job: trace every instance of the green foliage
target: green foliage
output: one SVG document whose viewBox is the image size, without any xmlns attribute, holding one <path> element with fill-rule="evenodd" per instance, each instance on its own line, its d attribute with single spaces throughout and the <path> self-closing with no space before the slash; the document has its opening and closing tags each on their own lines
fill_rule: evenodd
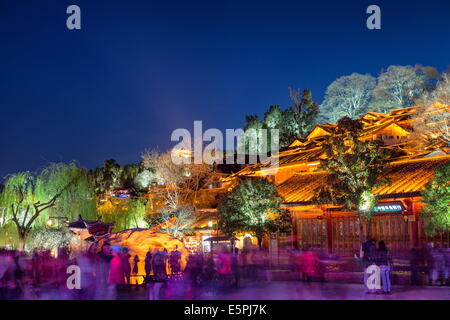
<svg viewBox="0 0 450 320">
<path fill-rule="evenodd" d="M 330 204 L 343 205 L 345 208 L 357 211 L 360 217 L 364 216 L 370 221 L 375 199 L 372 192 L 376 187 L 387 182 L 386 179 L 380 179 L 380 175 L 387 165 L 386 159 L 390 153 L 386 150 L 381 148 L 381 142 L 375 141 L 362 141 L 358 139 L 363 129 L 362 123 L 346 117 L 338 121 L 334 134 L 330 135 L 327 141 L 322 145 L 327 157 L 321 161 L 320 169 L 326 170 L 328 174 L 326 183 L 315 191 L 314 201 L 318 204 Z"/>
<path fill-rule="evenodd" d="M 138 173 L 134 179 L 134 187 L 135 185 L 138 190 L 145 190 L 151 186 L 152 182 L 155 182 L 155 177 L 154 173 L 150 170 L 145 168 L 142 172 Z"/>
<path fill-rule="evenodd" d="M 259 152 L 270 152 L 272 138 L 270 135 L 270 129 L 275 129 L 279 130 L 279 143 L 280 147 L 286 147 L 297 138 L 306 136 L 309 132 L 315 126 L 319 110 L 317 105 L 312 99 L 311 90 L 305 89 L 302 95 L 297 91 L 290 90 L 292 106 L 284 110 L 279 106 L 270 106 L 269 110 L 265 112 L 263 121 L 259 120 L 257 115 L 249 116 L 246 117 L 246 126 L 244 130 L 248 136 L 248 129 L 254 129 L 257 131 L 248 137 L 246 137 L 246 151 L 250 154 L 255 154 Z M 261 144 L 256 145 L 253 149 L 249 146 L 249 142 L 256 138 L 259 133 L 260 129 L 268 129 L 267 138 L 266 149 L 263 150 Z"/>
<path fill-rule="evenodd" d="M 414 66 L 399 66 L 393 65 L 382 71 L 380 75 L 376 78 L 368 74 L 365 75 L 356 73 L 338 78 L 329 85 L 326 91 L 324 100 L 321 106 L 320 123 L 329 122 L 335 123 L 339 119 L 345 116 L 355 119 L 360 117 L 367 112 L 379 112 L 386 113 L 394 109 L 408 107 L 414 105 L 421 96 L 433 90 L 435 86 L 436 79 L 441 78 L 436 69 L 437 68 L 418 65 Z"/>
<path fill-rule="evenodd" d="M 300 99 L 300 90 L 294 91 L 290 88 L 290 94 L 292 105 L 291 107 L 283 112 L 282 123 L 280 129 L 280 146 L 287 146 L 297 138 L 306 136 L 314 127 L 316 125 L 319 112 L 319 108 L 315 101 L 312 100 L 312 94 L 310 90 L 304 89 Z"/>
<path fill-rule="evenodd" d="M 50 214 L 57 216 L 65 216 L 70 219 L 82 213 L 88 216 L 95 216 L 95 203 L 93 199 L 89 201 L 90 187 L 85 169 L 78 168 L 76 164 L 73 162 L 68 164 L 60 163 L 51 164 L 37 173 L 23 172 L 11 175 L 7 179 L 6 185 L 0 197 L 2 205 L 6 208 L 6 212 L 8 221 L 14 223 L 17 229 L 20 241 L 19 247 L 23 250 L 27 236 L 33 227 L 42 228 L 45 224 Z"/>
<path fill-rule="evenodd" d="M 244 143 L 245 153 L 250 155 L 254 155 L 263 153 L 269 151 L 271 145 L 266 143 L 268 142 L 263 142 L 262 131 L 261 129 L 267 129 L 264 122 L 260 121 L 257 115 L 252 115 L 250 116 L 246 116 L 246 125 L 244 129 L 245 134 Z M 268 141 L 268 137 L 266 137 L 266 141 Z M 266 146 L 263 145 L 266 144 Z"/>
<path fill-rule="evenodd" d="M 381 112 L 387 112 L 392 109 L 408 107 L 414 105 L 417 99 L 427 91 L 431 91 L 434 87 L 433 79 L 439 76 L 435 68 L 431 67 L 426 67 L 418 65 L 414 66 L 403 66 L 393 65 L 388 67 L 386 71 L 382 72 L 377 79 L 377 85 L 372 94 L 373 98 L 369 107 L 370 111 Z"/>
<path fill-rule="evenodd" d="M 133 198 L 129 199 L 111 198 L 107 203 L 100 207 L 99 212 L 101 212 L 103 221 L 108 223 L 115 222 L 114 231 L 119 231 L 132 228 L 144 228 L 146 225 L 145 217 L 147 213 L 147 199 L 143 198 Z"/>
<path fill-rule="evenodd" d="M 15 225 L 11 220 L 7 220 L 5 224 L 3 224 L 0 228 L 0 247 L 14 247 L 15 244 L 18 243 L 18 238 L 17 229 Z"/>
<path fill-rule="evenodd" d="M 450 164 L 448 164 L 436 170 L 435 176 L 428 184 L 423 192 L 423 200 L 426 205 L 422 213 L 427 222 L 426 227 L 426 231 L 429 235 L 433 235 L 439 231 L 450 231 Z"/>
<path fill-rule="evenodd" d="M 96 219 L 97 215 L 96 202 L 94 187 L 89 179 L 87 170 L 78 167 L 73 163 L 66 165 L 62 163 L 47 168 L 43 171 L 46 176 L 46 180 L 44 184 L 46 184 L 50 195 L 55 193 L 62 188 L 66 188 L 57 198 L 54 207 L 49 208 L 47 213 L 38 218 L 37 222 L 42 226 L 46 223 L 48 216 L 58 216 L 65 217 L 70 221 L 75 219 L 80 215 L 87 219 Z M 59 169 L 59 173 L 50 171 Z"/>
<path fill-rule="evenodd" d="M 219 225 L 221 231 L 228 235 L 232 235 L 241 232 L 254 232 L 260 241 L 265 233 L 270 232 L 288 232 L 292 224 L 290 216 L 287 211 L 280 209 L 282 199 L 277 193 L 276 186 L 262 178 L 254 178 L 242 181 L 229 193 L 223 199 L 219 207 L 220 218 Z"/>
<path fill-rule="evenodd" d="M 141 164 L 129 164 L 122 167 L 113 159 L 104 160 L 104 166 L 91 171 L 89 177 L 93 184 L 94 188 L 96 194 L 102 194 L 106 192 L 121 189 L 132 189 L 138 193 L 145 192 L 146 188 L 136 181 L 137 177 L 143 172 L 144 168 Z"/>
<path fill-rule="evenodd" d="M 29 242 L 29 249 L 35 249 L 50 250 L 55 251 L 60 248 L 64 248 L 68 247 L 70 243 L 76 240 L 76 237 L 74 233 L 67 229 L 42 229 L 38 230 L 31 235 Z"/>
<path fill-rule="evenodd" d="M 321 122 L 329 122 L 336 123 L 337 120 L 343 117 L 348 117 L 354 119 L 358 118 L 367 112 L 367 108 L 372 96 L 372 92 L 376 85 L 376 81 L 375 78 L 368 74 L 363 75 L 363 74 L 354 73 L 350 75 L 341 77 L 332 82 L 328 87 L 326 91 L 324 100 L 321 106 Z"/>
</svg>

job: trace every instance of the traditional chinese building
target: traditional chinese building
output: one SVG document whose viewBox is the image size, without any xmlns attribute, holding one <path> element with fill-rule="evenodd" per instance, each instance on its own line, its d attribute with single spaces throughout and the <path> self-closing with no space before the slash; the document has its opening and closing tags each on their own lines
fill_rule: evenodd
<svg viewBox="0 0 450 320">
<path fill-rule="evenodd" d="M 422 192 L 428 182 L 434 175 L 435 170 L 450 162 L 449 150 L 443 143 L 429 142 L 419 148 L 411 147 L 412 129 L 416 108 L 412 107 L 392 111 L 386 114 L 369 112 L 358 120 L 365 126 L 360 140 L 381 140 L 386 148 L 392 149 L 394 156 L 387 160 L 389 164 L 384 176 L 389 178 L 389 183 L 374 190 L 378 202 L 374 210 L 374 217 L 371 223 L 371 235 L 378 240 L 385 240 L 391 249 L 396 252 L 408 250 L 414 245 L 423 244 L 432 240 L 447 248 L 450 243 L 449 232 L 440 233 L 432 239 L 428 238 L 424 232 L 424 221 L 420 214 L 423 207 Z M 315 190 L 326 182 L 327 172 L 319 170 L 320 160 L 326 157 L 322 145 L 333 132 L 335 124 L 328 123 L 323 125 L 317 125 L 306 138 L 296 140 L 284 150 L 280 151 L 279 156 L 262 163 L 246 167 L 229 178 L 244 178 L 248 176 L 264 176 L 277 185 L 280 194 L 284 200 L 283 207 L 289 209 L 293 218 L 293 246 L 300 247 L 307 245 L 326 252 L 343 255 L 352 255 L 359 251 L 359 220 L 356 213 L 344 210 L 338 206 L 328 205 L 318 206 L 312 202 Z M 270 167 L 278 164 L 278 170 L 274 173 Z"/>
<path fill-rule="evenodd" d="M 105 235 L 111 233 L 114 223 L 106 223 L 102 221 L 102 217 L 100 217 L 96 220 L 85 220 L 80 216 L 74 221 L 68 222 L 67 225 L 68 229 L 75 233 L 77 240 L 76 247 L 71 248 L 74 250 L 83 250 L 89 248 L 89 243 L 93 243 Z"/>
</svg>

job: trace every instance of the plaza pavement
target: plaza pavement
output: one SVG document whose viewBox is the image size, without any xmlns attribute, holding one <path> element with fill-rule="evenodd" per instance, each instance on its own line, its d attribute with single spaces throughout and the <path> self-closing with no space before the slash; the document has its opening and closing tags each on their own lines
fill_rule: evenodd
<svg viewBox="0 0 450 320">
<path fill-rule="evenodd" d="M 309 284 L 295 281 L 287 282 L 271 282 L 256 286 L 240 288 L 229 293 L 212 297 L 202 297 L 202 299 L 209 300 L 288 300 L 450 300 L 450 287 L 432 287 L 392 286 L 392 294 L 368 294 L 364 293 L 364 286 L 360 284 L 326 283 L 313 282 Z"/>
<path fill-rule="evenodd" d="M 271 282 L 259 282 L 245 285 L 238 288 L 234 288 L 226 292 L 216 291 L 214 295 L 204 289 L 198 289 L 194 292 L 189 290 L 183 283 L 171 283 L 166 288 L 162 289 L 161 296 L 168 300 L 450 300 L 450 286 L 437 287 L 423 286 L 416 287 L 410 286 L 392 286 L 392 294 L 365 294 L 363 284 L 329 283 L 312 282 L 310 284 L 298 281 L 273 281 Z M 25 294 L 21 299 L 46 300 L 87 299 L 84 297 L 77 296 L 75 291 L 44 290 L 37 296 L 26 290 Z M 141 287 L 136 287 L 119 297 L 120 300 L 146 300 L 149 298 L 148 289 Z"/>
</svg>

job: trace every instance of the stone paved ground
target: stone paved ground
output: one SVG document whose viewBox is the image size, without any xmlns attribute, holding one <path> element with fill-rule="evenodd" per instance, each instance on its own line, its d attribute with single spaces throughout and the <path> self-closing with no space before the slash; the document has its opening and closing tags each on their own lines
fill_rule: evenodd
<svg viewBox="0 0 450 320">
<path fill-rule="evenodd" d="M 161 292 L 161 297 L 170 300 L 325 300 L 442 300 L 450 300 L 450 287 L 425 287 L 397 286 L 392 286 L 392 293 L 388 295 L 378 294 L 365 294 L 363 284 L 327 283 L 313 282 L 309 284 L 298 281 L 273 281 L 271 282 L 263 282 L 248 284 L 237 289 L 233 289 L 225 293 L 217 290 L 214 295 L 204 290 L 191 291 L 181 283 L 173 283 Z M 75 291 L 59 290 L 42 290 L 39 295 L 35 295 L 30 292 L 26 292 L 23 298 L 28 299 L 41 299 L 45 300 L 62 299 L 86 299 L 86 297 L 78 296 Z M 144 288 L 134 288 L 130 292 L 124 293 L 118 298 L 128 300 L 144 300 L 149 299 L 148 289 Z"/>
<path fill-rule="evenodd" d="M 343 300 L 450 300 L 450 287 L 417 287 L 393 286 L 392 293 L 387 295 L 381 294 L 364 294 L 364 285 L 353 284 L 315 283 L 308 284 L 299 282 L 289 281 L 291 282 L 273 282 L 255 287 L 251 287 L 241 288 L 227 294 L 213 297 L 203 297 L 203 299 L 212 299 L 219 300 L 223 299 L 238 300 L 266 300 L 264 299 L 273 300 Z"/>
</svg>

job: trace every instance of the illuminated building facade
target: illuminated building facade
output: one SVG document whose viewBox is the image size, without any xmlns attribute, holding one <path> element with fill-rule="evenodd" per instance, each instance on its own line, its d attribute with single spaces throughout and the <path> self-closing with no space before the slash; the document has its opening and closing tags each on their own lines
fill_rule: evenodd
<svg viewBox="0 0 450 320">
<path fill-rule="evenodd" d="M 369 112 L 359 120 L 364 126 L 363 134 L 359 138 L 363 140 L 382 140 L 385 147 L 394 151 L 395 156 L 387 160 L 388 167 L 384 175 L 391 182 L 374 190 L 377 200 L 371 225 L 371 235 L 377 240 L 385 240 L 394 252 L 400 253 L 410 249 L 415 245 L 422 245 L 432 241 L 446 247 L 450 246 L 450 236 L 448 232 L 439 233 L 433 238 L 427 237 L 424 232 L 424 222 L 420 214 L 423 205 L 421 193 L 430 179 L 434 176 L 434 171 L 450 162 L 449 148 L 443 143 L 429 141 L 417 147 L 412 135 L 412 122 L 418 120 L 415 116 L 417 108 L 411 107 L 392 111 L 386 114 Z M 323 125 L 317 125 L 306 138 L 296 140 L 284 150 L 280 151 L 278 159 L 278 171 L 272 175 L 264 175 L 269 162 L 246 167 L 229 178 L 242 178 L 254 176 L 264 176 L 276 184 L 284 202 L 283 206 L 291 212 L 293 219 L 293 245 L 299 247 L 310 246 L 314 249 L 341 255 L 352 255 L 359 251 L 359 221 L 356 213 L 344 210 L 338 206 L 328 205 L 319 206 L 313 203 L 314 190 L 326 182 L 327 172 L 319 170 L 320 160 L 326 157 L 322 145 L 326 140 L 327 136 L 332 134 L 335 124 L 328 123 Z M 271 159 L 271 164 L 276 160 Z"/>
</svg>

